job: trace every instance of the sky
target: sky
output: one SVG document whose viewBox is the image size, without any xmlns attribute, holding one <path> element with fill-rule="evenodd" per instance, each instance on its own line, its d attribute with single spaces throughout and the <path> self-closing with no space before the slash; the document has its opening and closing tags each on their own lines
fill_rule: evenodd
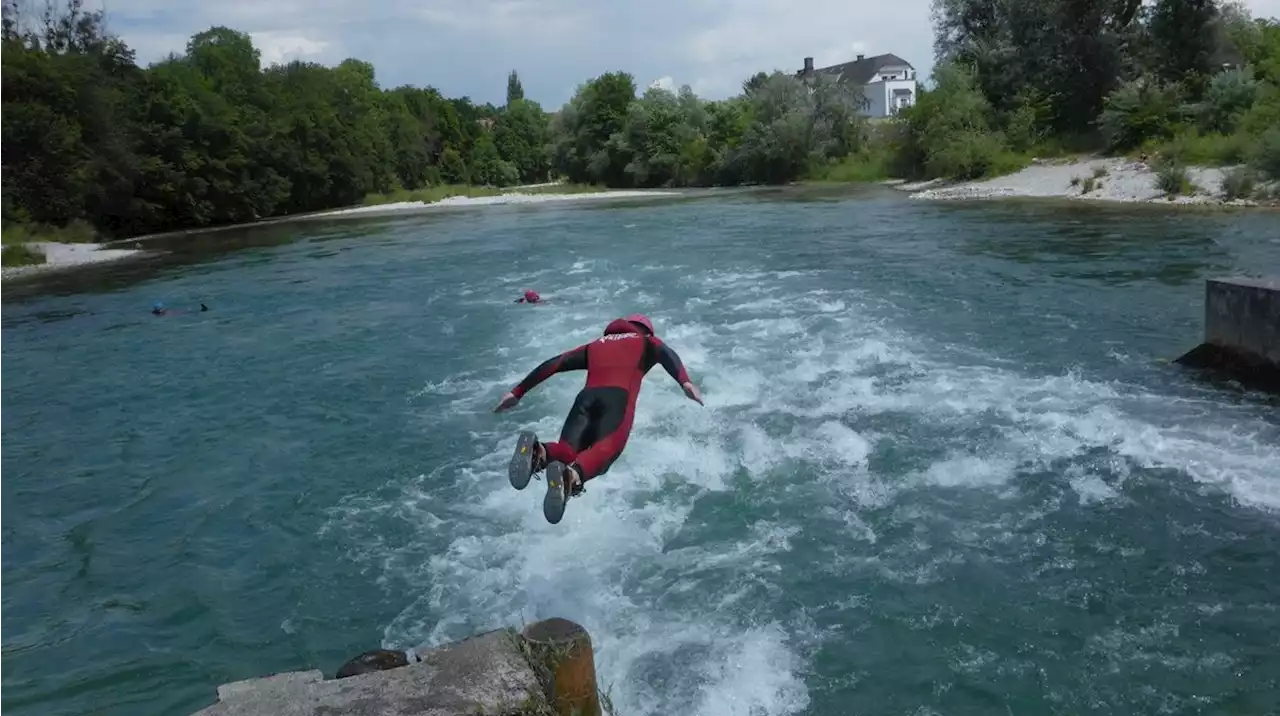
<svg viewBox="0 0 1280 716">
<path fill-rule="evenodd" d="M 550 110 L 559 108 L 582 82 L 609 71 L 630 71 L 641 89 L 655 82 L 673 89 L 688 83 L 701 98 L 718 99 L 739 93 L 742 82 L 757 71 L 799 70 L 808 55 L 821 67 L 855 59 L 857 54 L 894 53 L 912 64 L 923 79 L 934 65 L 929 0 L 570 0 L 87 0 L 86 7 L 105 2 L 109 29 L 134 48 L 142 65 L 183 50 L 189 36 L 218 24 L 251 34 L 265 64 L 298 59 L 332 65 L 352 57 L 372 63 L 380 86 L 429 85 L 452 97 L 468 96 L 477 102 L 504 103 L 507 73 L 518 71 L 527 96 Z M 1243 4 L 1256 16 L 1280 16 L 1280 0 L 1249 0 Z"/>
</svg>

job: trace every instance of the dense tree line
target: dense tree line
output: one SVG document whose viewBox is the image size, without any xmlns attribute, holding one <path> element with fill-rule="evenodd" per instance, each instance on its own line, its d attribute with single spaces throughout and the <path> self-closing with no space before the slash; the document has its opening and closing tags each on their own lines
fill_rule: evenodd
<svg viewBox="0 0 1280 716">
<path fill-rule="evenodd" d="M 551 162 L 557 171 L 575 181 L 637 187 L 726 185 L 785 182 L 804 177 L 814 165 L 847 157 L 858 151 L 865 139 L 865 122 L 857 113 L 864 99 L 850 87 L 822 77 L 805 84 L 791 74 L 776 72 L 749 79 L 741 96 L 718 102 L 701 101 L 686 85 L 678 93 L 651 86 L 638 99 L 631 75 L 611 72 L 585 83 L 552 121 Z"/>
<path fill-rule="evenodd" d="M 745 84 L 742 95 L 723 102 L 701 101 L 687 87 L 675 92 L 651 88 L 639 96 L 631 75 L 611 72 L 587 82 L 554 117 L 527 98 L 517 73 L 509 75 L 506 104 L 499 109 L 415 87 L 379 88 L 370 64 L 350 59 L 333 68 L 300 61 L 261 69 L 259 54 L 246 34 L 218 26 L 191 37 L 184 52 L 142 69 L 127 45 L 105 32 L 102 12 L 85 12 L 81 0 L 68 0 L 61 12 L 23 18 L 13 1 L 5 0 L 3 34 L 3 212 L 10 225 L 60 226 L 80 220 L 111 236 L 221 224 L 358 203 L 368 195 L 445 184 L 509 185 L 557 176 L 576 182 L 620 186 L 674 186 L 786 181 L 803 177 L 814 163 L 849 156 L 862 142 L 861 96 L 834 82 L 818 82 L 811 90 L 787 73 L 760 74 Z"/>
<path fill-rule="evenodd" d="M 61 226 L 80 218 L 110 236 L 220 224 L 359 203 L 369 194 L 442 183 L 487 183 L 500 185 L 546 179 L 546 115 L 536 103 L 523 99 L 518 76 L 511 76 L 511 101 L 502 108 L 475 104 L 466 98 L 446 98 L 432 88 L 379 89 L 370 64 L 350 59 L 333 68 L 300 61 L 261 69 L 259 54 L 246 34 L 218 26 L 191 37 L 184 53 L 140 69 L 127 45 L 104 32 L 102 13 L 84 11 L 81 0 L 70 0 L 61 12 L 24 18 L 15 3 L 5 0 L 3 34 L 3 212 L 5 223 Z"/>
<path fill-rule="evenodd" d="M 1242 6 L 1206 0 L 1157 0 L 1149 5 L 1137 0 L 934 0 L 937 64 L 933 89 L 901 117 L 894 143 L 894 170 L 902 175 L 970 177 L 997 171 L 1030 150 L 1103 149 L 1113 152 L 1147 150 L 1171 162 L 1247 163 L 1275 179 L 1280 177 L 1280 26 L 1274 19 L 1253 20 Z"/>
<path fill-rule="evenodd" d="M 449 184 L 509 185 L 555 177 L 616 187 L 695 186 L 785 182 L 860 163 L 900 177 L 974 177 L 1014 168 L 1032 153 L 1067 148 L 1153 151 L 1187 161 L 1248 162 L 1264 175 L 1280 178 L 1280 24 L 1252 18 L 1239 6 L 1196 0 L 935 0 L 937 66 L 931 88 L 893 122 L 873 125 L 858 114 L 867 102 L 855 89 L 824 78 L 802 82 L 792 72 L 760 72 L 743 82 L 741 94 L 719 102 L 700 99 L 688 88 L 638 90 L 631 74 L 611 71 L 584 83 L 568 103 L 552 115 L 525 97 L 519 75 L 510 73 L 504 107 L 445 97 L 430 87 L 379 88 L 371 65 L 352 59 L 333 67 L 296 62 L 264 68 L 248 35 L 220 26 L 192 36 L 184 52 L 142 69 L 126 44 L 104 31 L 102 13 L 86 12 L 78 0 L 37 17 L 22 16 L 13 0 L 3 0 L 3 215 L 6 225 L 62 226 L 78 220 L 112 236 L 220 224 L 359 203 L 369 195 Z"/>
</svg>

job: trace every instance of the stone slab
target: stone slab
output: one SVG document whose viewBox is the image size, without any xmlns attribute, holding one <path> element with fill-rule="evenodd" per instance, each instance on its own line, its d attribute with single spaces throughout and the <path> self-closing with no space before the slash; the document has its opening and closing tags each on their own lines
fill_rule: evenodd
<svg viewBox="0 0 1280 716">
<path fill-rule="evenodd" d="M 541 712 L 546 706 L 545 697 L 536 675 L 518 646 L 520 637 L 511 629 L 499 629 L 421 653 L 421 661 L 397 668 L 326 681 L 318 670 L 292 672 L 226 684 L 218 688 L 218 702 L 198 712 L 195 716 L 478 716 L 511 716 Z"/>
</svg>

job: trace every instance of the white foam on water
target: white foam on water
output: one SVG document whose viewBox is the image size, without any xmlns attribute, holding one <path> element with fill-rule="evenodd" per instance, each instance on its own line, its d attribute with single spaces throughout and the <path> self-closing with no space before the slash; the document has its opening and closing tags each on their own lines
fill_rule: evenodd
<svg viewBox="0 0 1280 716">
<path fill-rule="evenodd" d="M 884 306 L 856 291 L 807 290 L 800 273 L 710 271 L 686 273 L 679 280 L 694 297 L 669 299 L 653 284 L 642 291 L 663 339 L 679 351 L 706 398 L 706 408 L 688 401 L 659 367 L 645 381 L 628 450 L 569 507 L 561 524 L 549 526 L 541 516 L 541 481 L 519 493 L 508 486 L 505 470 L 515 431 L 527 426 L 552 439 L 581 383 L 581 374 L 551 378 L 530 395 L 513 415 L 474 432 L 447 480 L 437 471 L 405 485 L 396 499 L 354 497 L 338 507 L 331 523 L 358 534 L 361 554 L 419 594 L 385 630 L 388 645 L 431 644 L 494 628 L 560 615 L 586 625 L 595 642 L 599 675 L 622 714 L 765 715 L 798 714 L 810 704 L 803 676 L 822 637 L 782 595 L 780 577 L 811 514 L 836 519 L 850 544 L 880 544 L 866 511 L 893 505 L 899 522 L 938 518 L 904 497 L 913 491 L 981 490 L 1008 497 L 1020 473 L 1052 472 L 1085 509 L 1106 509 L 1122 499 L 1123 484 L 1137 468 L 1169 468 L 1254 508 L 1280 509 L 1280 449 L 1258 416 L 1242 413 L 1225 426 L 1213 403 L 1183 403 L 1075 375 L 1025 375 L 995 360 L 964 365 L 942 360 L 937 346 L 892 328 Z M 499 342 L 507 357 L 492 366 L 425 385 L 415 398 L 440 400 L 452 413 L 488 411 L 501 393 L 546 357 L 595 338 L 606 321 L 632 310 L 633 283 L 592 269 L 591 259 L 572 263 L 584 276 L 571 301 L 539 315 L 540 330 L 531 334 L 515 326 Z M 905 584 L 928 584 L 964 558 L 958 549 L 919 538 L 871 554 L 851 549 L 832 568 L 858 564 Z M 871 470 L 872 455 L 903 440 L 893 427 L 858 428 L 858 419 L 903 419 L 934 436 L 962 435 L 976 424 L 990 426 L 980 445 L 937 440 L 927 463 L 896 476 Z M 710 527 L 696 516 L 700 500 L 722 498 L 753 484 L 792 509 L 736 527 L 732 537 L 697 537 Z M 402 520 L 424 535 L 389 548 L 364 525 L 388 518 Z M 955 514 L 957 544 L 970 544 L 984 537 Z M 1056 497 L 1018 520 L 1034 520 L 1064 505 Z M 762 593 L 778 605 L 768 620 L 758 614 Z M 956 656 L 965 669 L 984 658 L 974 653 Z M 1117 633 L 1105 647 L 1111 653 L 1128 637 Z M 1057 560 L 1045 569 L 1072 569 L 1070 560 Z M 804 487 L 804 497 L 788 497 L 792 487 Z"/>
</svg>

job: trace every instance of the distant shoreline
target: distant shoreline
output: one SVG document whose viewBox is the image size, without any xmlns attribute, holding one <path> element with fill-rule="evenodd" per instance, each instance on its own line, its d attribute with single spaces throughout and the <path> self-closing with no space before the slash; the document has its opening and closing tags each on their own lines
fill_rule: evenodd
<svg viewBox="0 0 1280 716">
<path fill-rule="evenodd" d="M 987 200 L 1009 198 L 1038 198 L 1135 204 L 1246 207 L 1276 207 L 1276 201 L 1225 200 L 1221 191 L 1227 169 L 1188 167 L 1189 178 L 1197 188 L 1196 193 L 1169 198 L 1155 186 L 1155 173 L 1147 164 L 1118 158 L 1098 157 L 1057 162 L 1043 161 L 1006 176 L 967 182 L 886 180 L 875 182 L 907 193 L 912 200 Z M 27 244 L 46 253 L 46 263 L 2 268 L 3 279 L 24 277 L 102 263 L 141 258 L 155 252 L 140 248 L 113 248 L 168 236 L 260 226 L 288 221 L 403 214 L 449 208 L 654 197 L 674 197 L 683 194 L 680 190 L 613 190 L 573 193 L 525 193 L 522 189 L 541 188 L 549 185 L 528 185 L 495 196 L 450 196 L 435 202 L 409 201 L 353 207 L 277 217 L 245 224 L 174 231 L 100 243 L 31 242 Z M 1095 186 L 1085 194 L 1083 183 L 1091 177 Z"/>
<path fill-rule="evenodd" d="M 681 192 L 674 190 L 610 190 L 595 192 L 567 193 L 526 193 L 518 191 L 490 196 L 469 197 L 465 196 L 451 196 L 433 202 L 409 201 L 380 204 L 325 211 L 309 214 L 305 218 L 310 219 L 355 216 L 383 213 L 399 213 L 438 208 L 522 204 L 538 204 L 580 200 L 594 200 L 670 196 L 679 196 Z"/>
<path fill-rule="evenodd" d="M 158 238 L 267 225 L 291 221 L 408 213 L 439 208 L 520 204 L 538 204 L 578 200 L 591 201 L 645 197 L 680 196 L 677 190 L 615 190 L 573 193 L 524 193 L 520 189 L 543 188 L 551 184 L 515 187 L 508 193 L 480 197 L 450 196 L 435 202 L 410 201 L 345 208 L 270 218 L 257 222 L 225 226 L 183 230 L 153 234 L 101 243 L 30 242 L 26 245 L 45 253 L 46 263 L 21 266 L 4 267 L 0 275 L 4 279 L 32 276 L 91 265 L 141 258 L 156 253 L 142 248 L 112 248 Z"/>
<path fill-rule="evenodd" d="M 962 182 L 931 181 L 914 183 L 891 180 L 883 183 L 910 194 L 910 199 L 931 200 L 984 200 L 1008 198 L 1039 198 L 1131 204 L 1184 205 L 1243 207 L 1275 207 L 1277 202 L 1246 199 L 1227 200 L 1223 193 L 1224 180 L 1231 168 L 1187 167 L 1187 174 L 1194 188 L 1191 194 L 1169 196 L 1156 185 L 1156 171 L 1148 163 L 1113 157 L 1094 157 L 1061 161 L 1041 160 L 1017 172 L 994 178 Z"/>
<path fill-rule="evenodd" d="M 46 263 L 21 266 L 5 266 L 0 273 L 4 279 L 47 273 L 77 267 L 136 258 L 151 252 L 141 249 L 118 249 L 108 248 L 108 244 L 94 243 L 28 242 L 26 245 L 44 253 Z"/>
</svg>

